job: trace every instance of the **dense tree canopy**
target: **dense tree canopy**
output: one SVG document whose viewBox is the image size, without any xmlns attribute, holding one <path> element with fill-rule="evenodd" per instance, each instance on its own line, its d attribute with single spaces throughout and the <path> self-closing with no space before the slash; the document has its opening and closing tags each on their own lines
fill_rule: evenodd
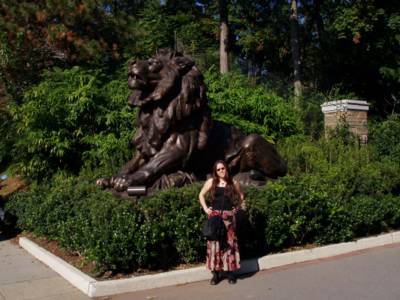
<svg viewBox="0 0 400 300">
<path fill-rule="evenodd" d="M 25 1 L 17 2 L 6 0 L 0 6 L 0 25 L 1 29 L 0 65 L 2 84 L 12 96 L 20 97 L 25 88 L 37 80 L 41 70 L 54 66 L 69 67 L 75 65 L 93 68 L 112 68 L 135 56 L 147 57 L 160 47 L 172 47 L 194 56 L 201 66 L 206 68 L 218 62 L 220 11 L 218 1 L 161 1 L 157 0 L 143 1 L 139 0 L 109 1 L 78 0 L 72 1 Z M 334 87 L 340 87 L 340 92 L 372 101 L 376 110 L 382 114 L 389 113 L 398 106 L 400 46 L 400 5 L 398 1 L 353 0 L 349 1 L 333 0 L 298 0 L 298 26 L 299 60 L 306 90 L 329 92 Z M 228 2 L 230 63 L 239 67 L 250 76 L 261 77 L 267 81 L 280 80 L 289 83 L 294 81 L 290 27 L 291 1 L 251 1 L 233 0 Z"/>
<path fill-rule="evenodd" d="M 3 83 L 13 96 L 20 97 L 25 88 L 37 80 L 41 70 L 55 66 L 67 67 L 75 65 L 83 65 L 89 67 L 98 67 L 109 66 L 121 60 L 124 48 L 131 44 L 134 36 L 127 29 L 133 24 L 132 19 L 141 5 L 140 1 L 95 1 L 91 0 L 77 1 L 22 1 L 18 2 L 5 0 L 0 6 L 1 46 L 1 72 Z"/>
</svg>

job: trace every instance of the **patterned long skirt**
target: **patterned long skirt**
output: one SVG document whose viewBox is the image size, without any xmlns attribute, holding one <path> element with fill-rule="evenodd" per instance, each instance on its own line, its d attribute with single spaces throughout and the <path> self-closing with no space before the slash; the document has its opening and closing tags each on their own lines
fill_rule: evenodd
<svg viewBox="0 0 400 300">
<path fill-rule="evenodd" d="M 227 238 L 226 242 L 214 241 L 207 241 L 207 247 L 206 266 L 208 270 L 215 271 L 233 271 L 240 268 L 240 257 L 236 233 L 236 224 L 235 215 L 233 211 L 223 210 L 222 215 L 227 231 Z M 221 215 L 220 211 L 213 211 L 210 216 Z"/>
</svg>

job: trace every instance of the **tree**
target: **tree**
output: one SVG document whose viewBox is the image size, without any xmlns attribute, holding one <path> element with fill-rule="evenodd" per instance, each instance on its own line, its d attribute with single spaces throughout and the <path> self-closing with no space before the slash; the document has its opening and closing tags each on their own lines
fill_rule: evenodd
<svg viewBox="0 0 400 300">
<path fill-rule="evenodd" d="M 219 0 L 219 4 L 220 26 L 220 72 L 223 74 L 227 73 L 229 70 L 228 44 L 229 39 L 228 16 L 228 9 L 227 0 Z"/>
<path fill-rule="evenodd" d="M 121 61 L 123 49 L 134 42 L 134 33 L 127 30 L 132 22 L 132 15 L 138 12 L 132 8 L 132 1 L 114 1 L 112 5 L 107 0 L 98 1 L 92 0 L 70 1 L 42 1 L 36 0 L 15 2 L 10 0 L 4 0 L 0 5 L 0 37 L 1 41 L 0 50 L 0 64 L 1 78 L 9 93 L 16 98 L 20 98 L 27 86 L 37 81 L 42 70 L 55 66 L 65 67 L 75 65 L 79 65 L 91 67 L 114 67 Z M 142 6 L 141 1 L 134 1 L 137 9 Z M 129 11 L 122 9 L 129 7 Z"/>
<path fill-rule="evenodd" d="M 291 0 L 291 7 L 290 5 L 291 11 L 290 17 L 291 37 L 291 45 L 293 65 L 294 85 L 294 94 L 297 100 L 302 94 L 301 68 L 300 47 L 299 35 L 298 13 L 297 9 L 298 5 L 297 0 Z M 298 106 L 298 103 L 295 104 Z"/>
<path fill-rule="evenodd" d="M 326 1 L 321 6 L 321 13 L 324 19 L 327 38 L 324 39 L 328 46 L 329 51 L 321 54 L 326 57 L 325 62 L 327 63 L 319 73 L 321 83 L 327 87 L 340 83 L 343 93 L 351 93 L 361 99 L 369 100 L 375 113 L 385 115 L 392 112 L 396 105 L 400 88 L 400 75 L 399 68 L 400 54 L 399 47 L 400 25 L 400 2 L 395 0 L 381 1 L 368 0 L 364 1 L 359 0 L 345 1 L 332 0 Z"/>
</svg>

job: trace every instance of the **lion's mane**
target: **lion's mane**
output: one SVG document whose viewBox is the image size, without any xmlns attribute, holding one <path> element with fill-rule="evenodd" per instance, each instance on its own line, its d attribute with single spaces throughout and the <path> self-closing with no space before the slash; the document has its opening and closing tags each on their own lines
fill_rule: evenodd
<svg viewBox="0 0 400 300">
<path fill-rule="evenodd" d="M 138 89 L 134 89 L 129 101 L 133 106 L 139 106 L 139 113 L 137 130 L 132 142 L 143 157 L 148 159 L 155 155 L 163 146 L 177 134 L 189 134 L 188 142 L 190 143 L 187 160 L 195 149 L 202 150 L 207 144 L 208 133 L 211 123 L 211 115 L 205 91 L 203 76 L 191 59 L 180 54 L 162 50 L 154 57 L 148 60 L 147 72 L 147 82 Z M 129 70 L 130 73 L 139 73 L 133 75 L 141 75 L 140 71 Z"/>
</svg>

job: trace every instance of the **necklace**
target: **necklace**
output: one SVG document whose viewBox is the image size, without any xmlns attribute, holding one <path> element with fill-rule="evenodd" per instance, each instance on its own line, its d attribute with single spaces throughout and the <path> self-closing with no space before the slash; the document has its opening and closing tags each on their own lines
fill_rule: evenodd
<svg viewBox="0 0 400 300">
<path fill-rule="evenodd" d="M 224 181 L 220 180 L 219 185 L 218 183 L 218 187 L 226 187 L 227 183 Z"/>
</svg>

